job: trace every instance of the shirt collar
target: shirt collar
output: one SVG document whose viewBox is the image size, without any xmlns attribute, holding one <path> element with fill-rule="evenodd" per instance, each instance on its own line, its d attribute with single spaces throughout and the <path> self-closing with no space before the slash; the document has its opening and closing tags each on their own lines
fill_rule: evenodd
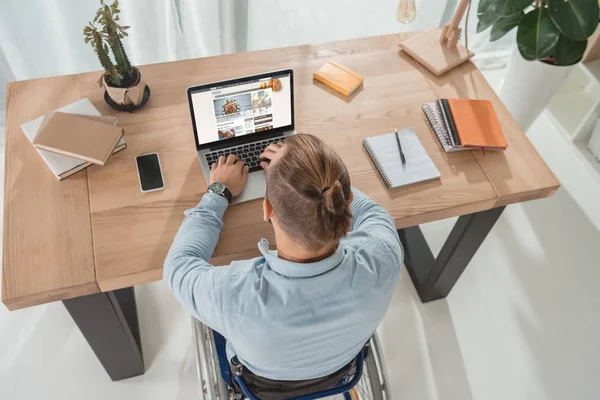
<svg viewBox="0 0 600 400">
<path fill-rule="evenodd" d="M 340 264 L 344 257 L 344 252 L 343 247 L 340 243 L 334 253 L 325 259 L 312 263 L 300 263 L 288 261 L 278 257 L 277 251 L 273 251 L 269 250 L 269 242 L 263 238 L 258 244 L 258 248 L 268 263 L 270 268 L 276 272 L 284 276 L 301 278 L 302 277 L 313 277 L 324 273 L 334 268 Z"/>
</svg>

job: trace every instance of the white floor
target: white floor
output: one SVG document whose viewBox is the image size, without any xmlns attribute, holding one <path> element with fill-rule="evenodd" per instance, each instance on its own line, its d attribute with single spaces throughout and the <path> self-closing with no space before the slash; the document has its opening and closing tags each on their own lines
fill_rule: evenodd
<svg viewBox="0 0 600 400">
<path fill-rule="evenodd" d="M 385 350 L 395 399 L 455 400 L 554 399 L 596 399 L 600 397 L 600 293 L 595 286 L 600 280 L 600 234 L 598 221 L 590 220 L 589 194 L 599 190 L 599 182 L 584 174 L 584 167 L 561 152 L 562 137 L 543 115 L 528 132 L 532 142 L 564 185 L 553 198 L 508 207 L 447 299 L 423 305 L 418 299 L 408 276 L 405 272 L 379 331 Z M 180 400 L 197 398 L 188 316 L 174 300 L 161 281 L 136 287 L 147 373 L 143 376 L 116 383 L 111 382 L 62 305 L 58 302 L 11 313 L 0 304 L 0 400 L 51 399 L 141 399 Z M 439 250 L 454 221 L 446 220 L 425 225 L 424 231 L 433 249 Z M 495 87 L 501 82 L 503 70 L 484 73 Z"/>
</svg>

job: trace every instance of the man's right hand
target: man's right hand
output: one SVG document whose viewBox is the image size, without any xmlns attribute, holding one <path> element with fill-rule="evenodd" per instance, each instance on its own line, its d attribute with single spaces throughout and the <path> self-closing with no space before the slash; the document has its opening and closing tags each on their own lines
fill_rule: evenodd
<svg viewBox="0 0 600 400">
<path fill-rule="evenodd" d="M 271 144 L 267 146 L 263 153 L 259 155 L 259 159 L 266 159 L 270 161 L 261 161 L 260 165 L 266 172 L 269 167 L 275 163 L 283 156 L 284 150 L 284 142 L 279 142 L 277 143 Z"/>
<path fill-rule="evenodd" d="M 211 165 L 211 170 L 210 174 L 209 185 L 216 182 L 222 182 L 229 190 L 234 198 L 235 197 L 241 194 L 246 185 L 249 171 L 248 165 L 238 157 L 236 155 L 230 154 L 227 158 L 223 156 L 219 157 L 219 160 Z"/>
</svg>

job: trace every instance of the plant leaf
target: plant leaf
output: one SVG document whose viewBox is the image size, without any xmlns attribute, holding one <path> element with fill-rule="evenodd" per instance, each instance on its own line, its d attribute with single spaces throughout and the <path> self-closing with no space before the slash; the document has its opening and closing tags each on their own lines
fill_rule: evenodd
<svg viewBox="0 0 600 400">
<path fill-rule="evenodd" d="M 502 17 L 493 24 L 490 36 L 490 41 L 492 42 L 498 40 L 504 36 L 510 31 L 516 27 L 517 27 L 524 14 L 523 12 L 506 17 Z"/>
<path fill-rule="evenodd" d="M 550 0 L 549 8 L 550 16 L 552 20 L 562 34 L 575 41 L 585 40 L 594 33 L 598 25 L 599 17 L 599 2 L 595 0 Z"/>
<path fill-rule="evenodd" d="M 494 24 L 501 16 L 497 13 L 496 4 L 492 4 L 484 11 L 480 13 L 478 11 L 478 19 L 479 19 L 476 32 L 479 33 L 484 31 Z"/>
<path fill-rule="evenodd" d="M 587 46 L 587 40 L 578 41 L 574 41 L 566 36 L 561 34 L 555 49 L 554 58 L 555 56 L 555 64 L 558 65 L 565 66 L 572 65 L 580 61 L 582 58 Z"/>
<path fill-rule="evenodd" d="M 494 7 L 496 8 L 497 4 L 497 0 L 480 0 L 479 4 L 478 5 L 478 14 L 481 14 L 485 13 L 488 8 L 493 6 Z"/>
<path fill-rule="evenodd" d="M 501 0 L 498 6 L 498 13 L 502 16 L 509 16 L 518 13 L 522 11 L 534 1 L 531 0 Z"/>
<path fill-rule="evenodd" d="M 545 59 L 553 55 L 554 49 L 558 41 L 560 34 L 557 28 L 551 20 L 549 16 L 549 11 L 545 8 L 537 8 L 524 15 L 518 25 L 517 36 L 517 42 L 520 53 L 527 60 Z"/>
</svg>

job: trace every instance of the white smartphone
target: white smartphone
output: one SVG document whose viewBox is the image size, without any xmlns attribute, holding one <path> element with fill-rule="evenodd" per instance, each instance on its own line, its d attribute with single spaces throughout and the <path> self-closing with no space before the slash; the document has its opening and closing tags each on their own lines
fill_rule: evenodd
<svg viewBox="0 0 600 400">
<path fill-rule="evenodd" d="M 157 153 L 151 153 L 147 154 L 139 155 L 136 158 L 137 169 L 141 192 L 151 192 L 164 189 L 165 186 L 160 163 L 159 157 Z"/>
</svg>

